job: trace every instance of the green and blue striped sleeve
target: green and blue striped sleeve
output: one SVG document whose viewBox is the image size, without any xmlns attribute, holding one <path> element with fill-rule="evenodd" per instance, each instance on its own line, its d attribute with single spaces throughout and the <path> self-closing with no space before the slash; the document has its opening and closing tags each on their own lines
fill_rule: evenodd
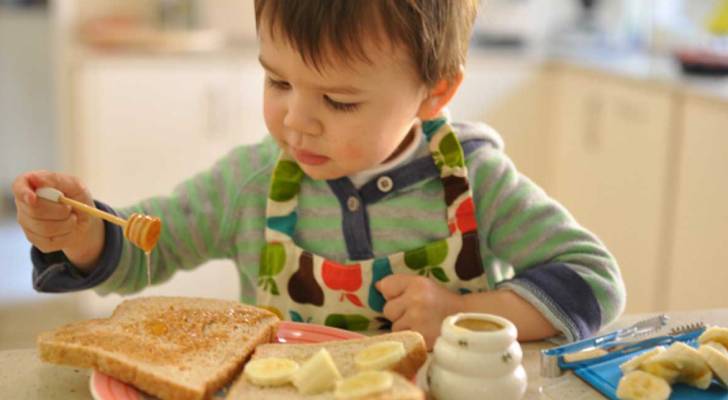
<svg viewBox="0 0 728 400">
<path fill-rule="evenodd" d="M 534 183 L 520 173 L 503 151 L 489 146 L 484 146 L 469 157 L 469 166 L 479 221 L 479 233 L 494 257 L 511 267 L 511 277 L 499 271 L 489 271 L 491 276 L 502 277 L 494 286 L 512 290 L 531 303 L 559 330 L 571 341 L 590 336 L 602 326 L 616 319 L 623 310 L 626 297 L 624 285 L 616 260 L 596 236 L 577 223 L 567 210 Z M 499 263 L 486 263 L 486 268 L 497 266 Z"/>
<path fill-rule="evenodd" d="M 258 216 L 264 215 L 265 199 L 260 200 L 260 193 L 268 184 L 271 171 L 279 150 L 272 140 L 266 140 L 257 145 L 237 147 L 210 169 L 200 173 L 178 185 L 171 195 L 151 198 L 117 212 L 126 218 L 133 212 L 161 217 L 163 228 L 157 246 L 151 253 L 152 285 L 169 280 L 177 270 L 190 270 L 211 259 L 236 259 L 239 247 L 238 238 L 241 226 L 261 232 L 264 230 L 264 219 Z M 147 279 L 145 254 L 126 240 L 122 245 L 120 261 L 109 278 L 95 289 L 99 294 L 116 293 L 124 294 L 137 292 L 147 286 Z"/>
</svg>

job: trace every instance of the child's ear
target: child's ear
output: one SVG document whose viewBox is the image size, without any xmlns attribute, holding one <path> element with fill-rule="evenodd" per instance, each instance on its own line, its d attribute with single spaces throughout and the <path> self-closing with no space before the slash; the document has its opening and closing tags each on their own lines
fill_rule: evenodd
<svg viewBox="0 0 728 400">
<path fill-rule="evenodd" d="M 439 81 L 430 89 L 427 98 L 425 98 L 421 104 L 417 115 L 420 120 L 426 120 L 434 118 L 450 101 L 457 91 L 464 77 L 463 68 L 461 67 L 456 76 L 448 80 L 443 79 Z"/>
</svg>

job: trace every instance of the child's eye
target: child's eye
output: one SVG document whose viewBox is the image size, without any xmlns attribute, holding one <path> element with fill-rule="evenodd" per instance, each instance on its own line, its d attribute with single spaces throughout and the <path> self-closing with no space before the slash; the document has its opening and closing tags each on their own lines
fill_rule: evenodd
<svg viewBox="0 0 728 400">
<path fill-rule="evenodd" d="M 338 111 L 348 111 L 346 112 L 354 111 L 358 108 L 359 104 L 357 103 L 344 103 L 333 100 L 329 96 L 325 95 L 324 98 L 327 104 L 334 109 Z"/>
<path fill-rule="evenodd" d="M 279 89 L 289 89 L 291 84 L 285 81 L 275 80 L 269 77 L 267 77 L 266 81 L 268 85 L 274 88 Z"/>
</svg>

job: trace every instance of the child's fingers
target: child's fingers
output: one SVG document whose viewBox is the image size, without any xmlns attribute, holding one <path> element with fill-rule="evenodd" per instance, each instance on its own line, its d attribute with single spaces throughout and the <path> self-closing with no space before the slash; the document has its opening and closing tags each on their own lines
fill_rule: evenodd
<svg viewBox="0 0 728 400">
<path fill-rule="evenodd" d="M 71 216 L 63 220 L 55 221 L 41 220 L 30 218 L 23 220 L 23 228 L 32 232 L 39 237 L 52 238 L 50 237 L 63 236 L 73 232 L 77 226 L 77 219 L 74 213 Z"/>
<path fill-rule="evenodd" d="M 38 171 L 29 175 L 28 179 L 34 190 L 40 187 L 50 186 L 60 191 L 67 197 L 77 199 L 85 195 L 86 189 L 84 185 L 74 176 L 45 171 Z"/>
<path fill-rule="evenodd" d="M 403 317 L 395 321 L 392 321 L 391 331 L 393 332 L 407 330 L 413 330 L 413 327 L 406 315 L 401 316 Z"/>
<path fill-rule="evenodd" d="M 13 186 L 13 191 L 17 199 L 30 205 L 34 205 L 38 200 L 35 190 L 42 187 L 52 187 L 62 192 L 67 197 L 86 202 L 88 202 L 86 188 L 78 179 L 73 176 L 46 171 L 33 171 L 22 175 L 17 178 Z"/>
<path fill-rule="evenodd" d="M 59 221 L 68 219 L 72 215 L 72 210 L 70 206 L 53 202 L 43 199 L 38 199 L 35 203 L 31 205 L 16 199 L 16 205 L 18 213 L 29 218 L 45 221 Z"/>
<path fill-rule="evenodd" d="M 24 229 L 25 236 L 29 241 L 43 253 L 49 253 L 62 250 L 67 244 L 71 237 L 71 233 L 69 233 L 62 235 L 47 237 L 37 234 L 27 229 Z"/>
<path fill-rule="evenodd" d="M 401 296 L 387 301 L 383 309 L 383 314 L 386 318 L 394 323 L 401 319 L 405 312 L 407 307 L 407 303 L 404 297 Z"/>
<path fill-rule="evenodd" d="M 40 198 L 35 192 L 40 187 L 50 187 L 59 190 L 67 197 L 89 204 L 93 204 L 92 198 L 82 183 L 73 176 L 45 171 L 32 171 L 17 177 L 13 183 L 13 191 L 17 208 L 17 219 L 29 241 L 43 252 L 53 252 L 67 248 L 71 245 L 79 246 L 79 243 L 73 243 L 74 240 L 78 241 L 79 226 L 83 226 L 89 217 L 83 214 L 75 214 L 69 206 Z"/>
<path fill-rule="evenodd" d="M 29 180 L 29 176 L 33 173 L 27 173 L 19 176 L 15 179 L 12 185 L 12 191 L 14 196 L 17 203 L 31 204 L 35 202 L 35 195 L 34 190 L 31 186 Z"/>
<path fill-rule="evenodd" d="M 432 350 L 436 340 L 440 335 L 440 324 L 442 323 L 442 319 L 430 318 L 423 320 L 417 317 L 417 315 L 407 311 L 404 316 L 395 322 L 392 323 L 391 330 L 393 332 L 408 330 L 416 331 L 423 336 L 428 351 Z"/>
<path fill-rule="evenodd" d="M 380 291 L 386 300 L 392 299 L 401 295 L 416 276 L 400 274 L 392 274 L 382 279 L 375 284 L 376 288 Z"/>
</svg>

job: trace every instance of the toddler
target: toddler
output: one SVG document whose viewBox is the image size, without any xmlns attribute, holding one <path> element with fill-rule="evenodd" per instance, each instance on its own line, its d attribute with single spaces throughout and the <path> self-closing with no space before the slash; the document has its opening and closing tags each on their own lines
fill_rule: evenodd
<svg viewBox="0 0 728 400">
<path fill-rule="evenodd" d="M 421 332 L 431 348 L 445 316 L 459 312 L 484 312 L 500 315 L 516 323 L 520 340 L 536 340 L 560 333 L 573 341 L 590 335 L 619 315 L 626 301 L 623 283 L 615 260 L 595 236 L 576 223 L 569 213 L 517 170 L 504 152 L 501 138 L 485 124 L 451 122 L 445 109 L 462 81 L 468 43 L 477 8 L 475 0 L 255 0 L 260 64 L 265 72 L 264 117 L 270 136 L 257 145 L 237 147 L 210 169 L 180 184 L 170 196 L 151 198 L 119 211 L 94 199 L 80 181 L 68 175 L 44 171 L 31 171 L 17 178 L 13 186 L 19 221 L 32 245 L 33 281 L 37 291 L 63 292 L 93 288 L 100 293 L 135 293 L 147 285 L 144 253 L 123 240 L 122 229 L 38 198 L 33 190 L 50 185 L 70 197 L 124 217 L 135 211 L 160 217 L 165 227 L 152 258 L 152 283 L 167 281 L 178 269 L 191 269 L 212 258 L 234 259 L 241 278 L 241 301 L 265 307 L 286 319 L 368 332 L 410 329 Z"/>
</svg>

